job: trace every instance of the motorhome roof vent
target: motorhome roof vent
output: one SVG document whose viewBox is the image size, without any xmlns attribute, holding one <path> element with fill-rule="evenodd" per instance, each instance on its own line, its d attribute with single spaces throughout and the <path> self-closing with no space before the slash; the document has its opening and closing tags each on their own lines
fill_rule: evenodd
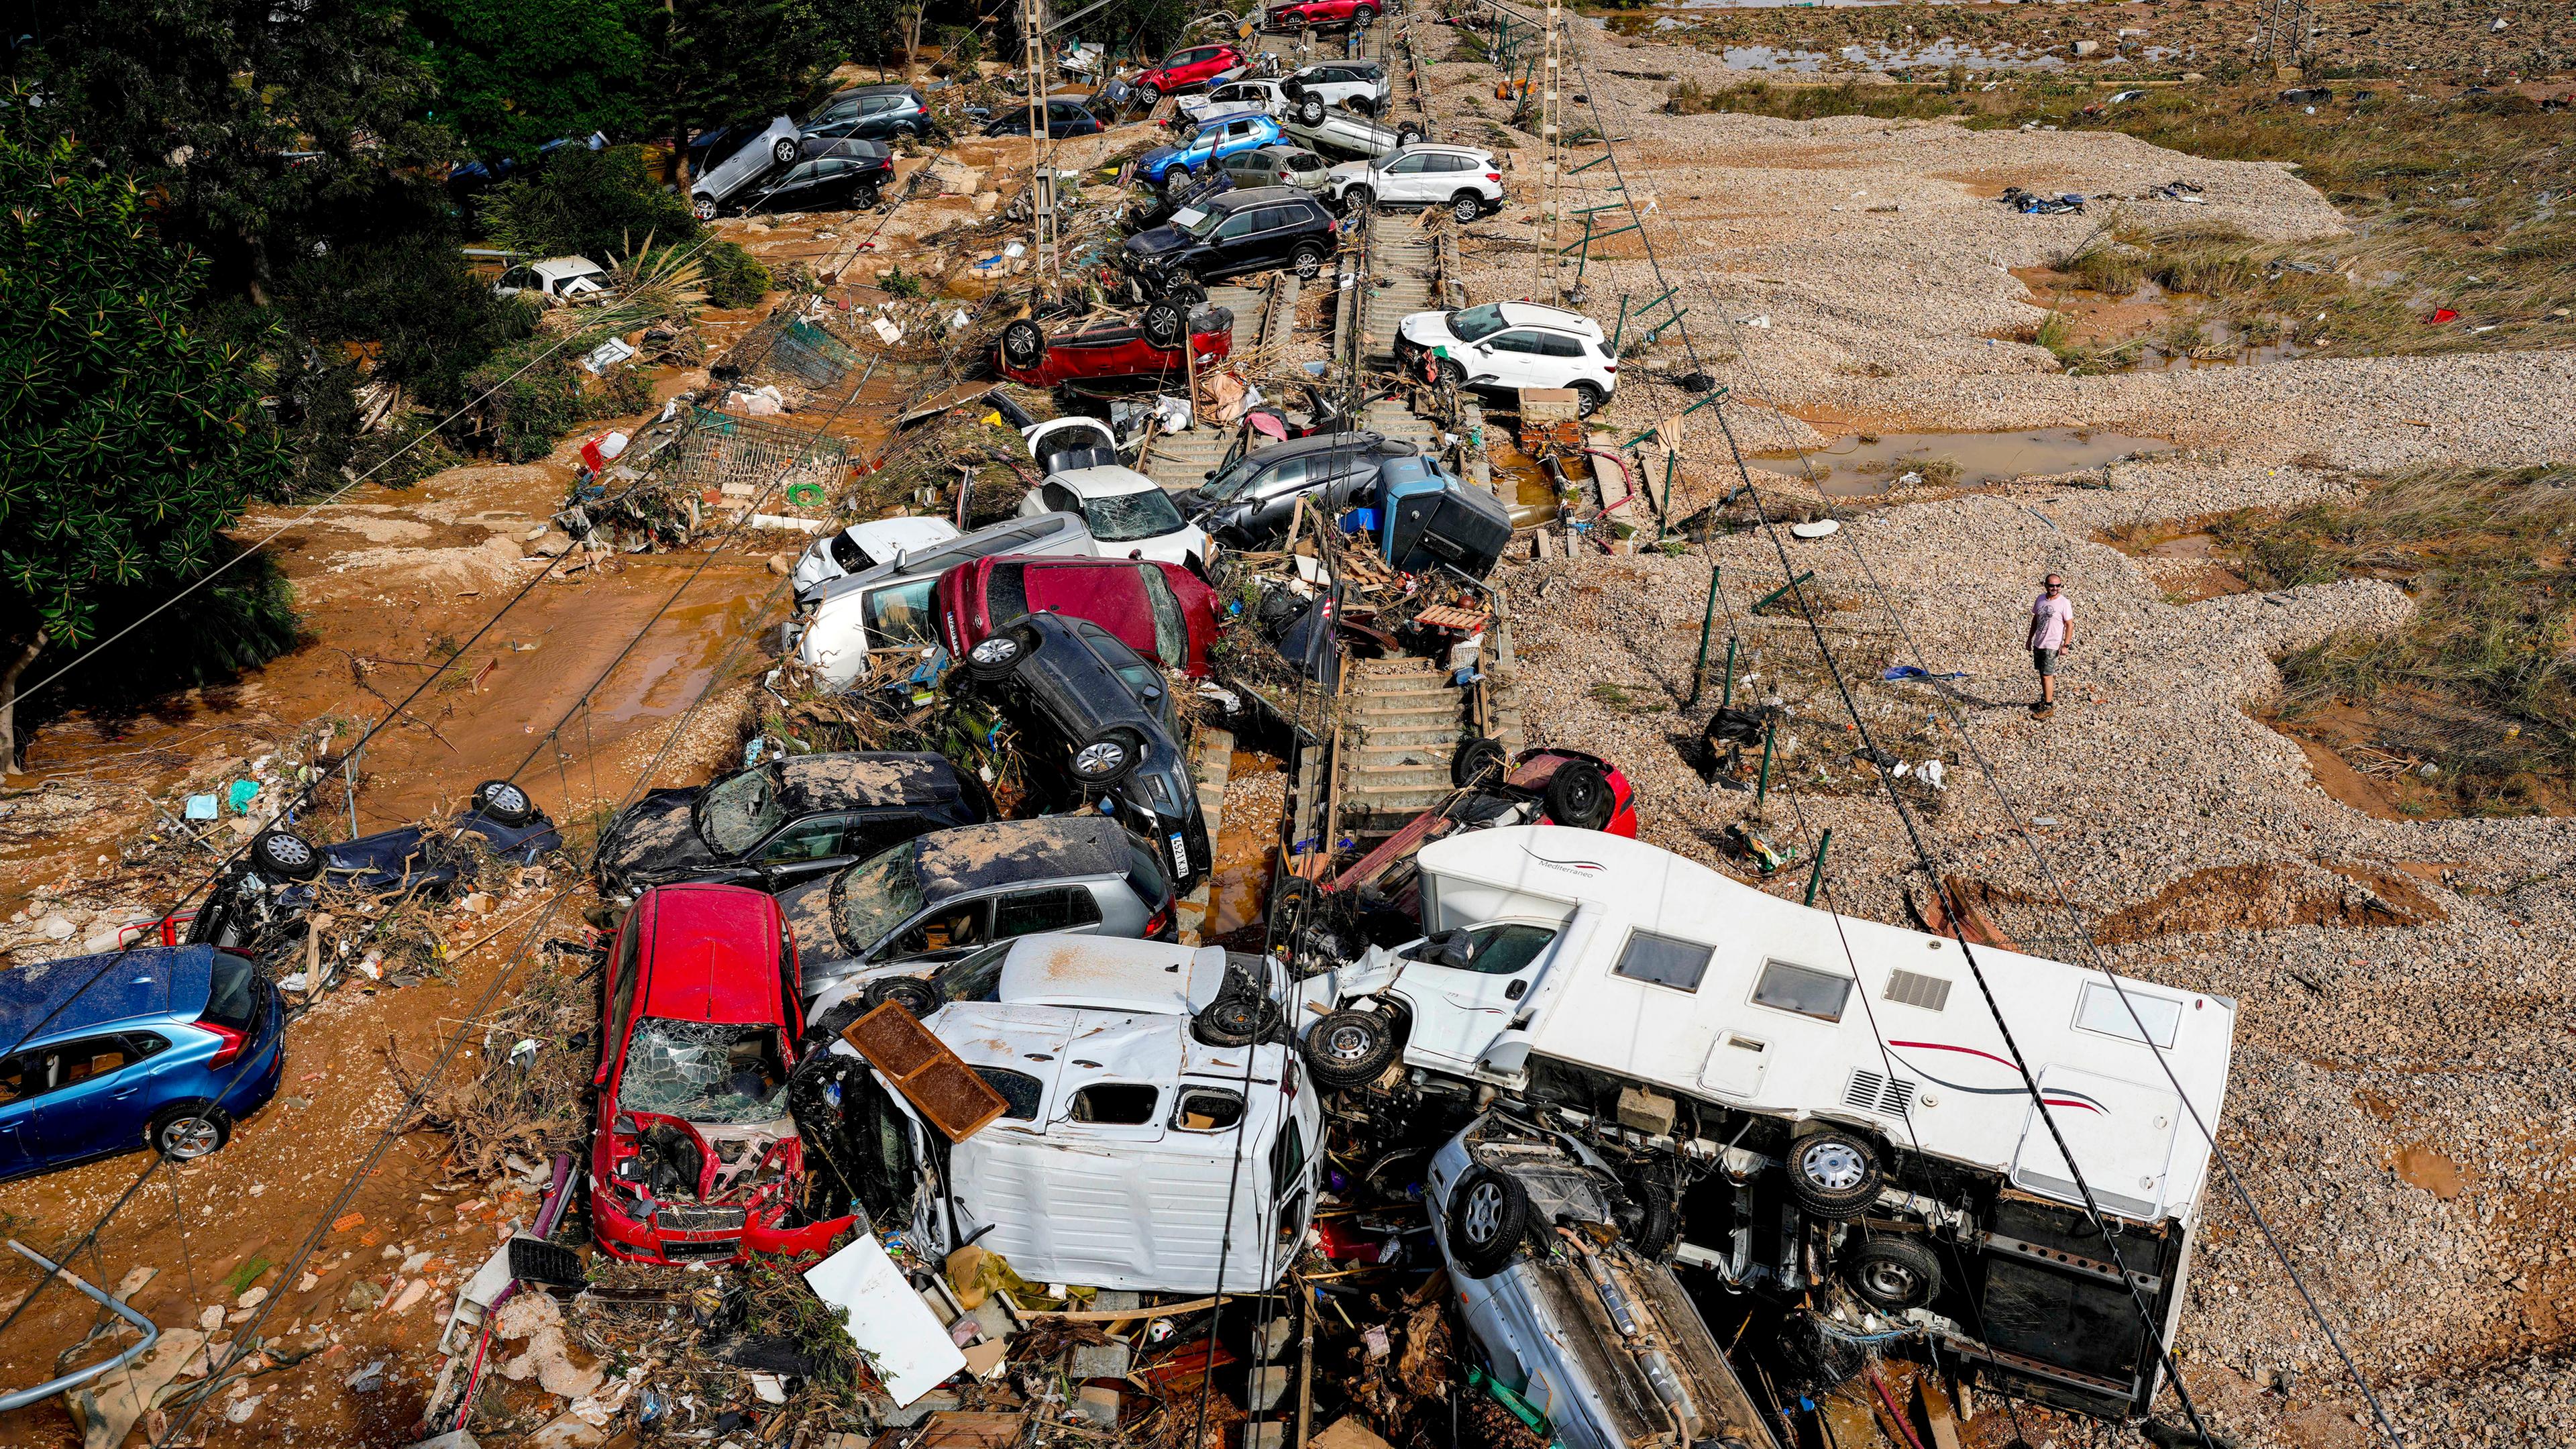
<svg viewBox="0 0 2576 1449">
<path fill-rule="evenodd" d="M 1908 1114 L 1914 1090 L 1912 1083 L 1891 1079 L 1878 1073 L 1865 1070 L 1855 1070 L 1846 1091 L 1845 1104 L 1855 1109 L 1903 1118 Z"/>
<path fill-rule="evenodd" d="M 1951 984 L 1948 979 L 1894 968 L 1890 973 L 1883 994 L 1887 1001 L 1937 1012 L 1944 1009 Z"/>
</svg>

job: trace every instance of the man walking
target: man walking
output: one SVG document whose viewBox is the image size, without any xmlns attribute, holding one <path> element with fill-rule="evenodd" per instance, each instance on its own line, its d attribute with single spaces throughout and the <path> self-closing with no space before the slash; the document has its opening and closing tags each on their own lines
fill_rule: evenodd
<svg viewBox="0 0 2576 1449">
<path fill-rule="evenodd" d="M 2061 576 L 2052 572 L 2045 577 L 2042 592 L 2033 602 L 2028 643 L 2040 681 L 2041 697 L 2032 707 L 2035 716 L 2045 718 L 2053 712 L 2055 701 L 2055 677 L 2060 656 L 2072 647 L 2072 602 L 2063 594 Z"/>
</svg>

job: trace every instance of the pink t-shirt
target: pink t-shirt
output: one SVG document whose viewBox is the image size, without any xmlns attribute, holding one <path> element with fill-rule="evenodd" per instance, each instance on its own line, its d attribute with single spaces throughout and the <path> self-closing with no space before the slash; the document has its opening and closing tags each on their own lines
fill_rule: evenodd
<svg viewBox="0 0 2576 1449">
<path fill-rule="evenodd" d="M 2062 593 L 2052 598 L 2044 592 L 2034 600 L 2029 646 L 2033 650 L 2062 648 L 2072 616 L 2071 600 Z"/>
</svg>

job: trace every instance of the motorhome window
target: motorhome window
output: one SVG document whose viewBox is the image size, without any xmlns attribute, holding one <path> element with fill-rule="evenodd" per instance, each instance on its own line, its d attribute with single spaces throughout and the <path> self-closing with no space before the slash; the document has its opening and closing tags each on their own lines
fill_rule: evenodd
<svg viewBox="0 0 2576 1449">
<path fill-rule="evenodd" d="M 1036 1077 L 1010 1069 L 977 1065 L 972 1069 L 1004 1098 L 1006 1106 L 1002 1116 L 1016 1120 L 1035 1120 L 1044 1092 L 1043 1083 Z"/>
<path fill-rule="evenodd" d="M 1829 1022 L 1840 1021 L 1852 983 L 1852 979 L 1781 961 L 1766 961 L 1753 991 L 1753 1002 Z"/>
<path fill-rule="evenodd" d="M 2080 995 L 2076 1026 L 2088 1030 L 2132 1041 L 2151 1039 L 2156 1046 L 2170 1048 L 2175 1044 L 2182 1011 L 2181 1003 L 2132 988 L 2124 990 L 2105 983 L 2086 984 Z M 2148 1036 L 2141 1037 L 2139 1023 L 2146 1025 Z"/>
<path fill-rule="evenodd" d="M 1632 933 L 1613 969 L 1615 974 L 1684 991 L 1696 991 L 1714 954 L 1711 946 L 1642 931 Z"/>
<path fill-rule="evenodd" d="M 1476 928 L 1466 933 L 1467 959 L 1463 965 L 1453 967 L 1482 974 L 1511 975 L 1521 972 L 1545 950 L 1558 934 L 1553 927 L 1509 923 Z M 1426 942 L 1406 952 L 1409 957 L 1434 964 L 1454 965 Z"/>
<path fill-rule="evenodd" d="M 1243 1119 L 1243 1100 L 1234 1092 L 1208 1088 L 1189 1088 L 1181 1091 L 1171 1121 L 1173 1127 L 1180 1130 L 1207 1132 L 1221 1131 L 1234 1127 Z"/>
<path fill-rule="evenodd" d="M 1072 1121 L 1097 1125 L 1135 1126 L 1150 1123 L 1154 1117 L 1160 1089 L 1152 1085 L 1137 1083 L 1097 1083 L 1078 1090 L 1070 1102 L 1069 1115 Z"/>
</svg>

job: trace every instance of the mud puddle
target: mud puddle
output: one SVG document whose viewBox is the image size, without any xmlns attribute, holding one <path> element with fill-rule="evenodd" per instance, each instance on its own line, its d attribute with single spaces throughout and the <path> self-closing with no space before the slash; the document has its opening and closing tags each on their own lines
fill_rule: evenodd
<svg viewBox="0 0 2576 1449">
<path fill-rule="evenodd" d="M 1784 476 L 1808 478 L 1810 465 L 1821 492 L 1834 497 L 1878 496 L 1902 486 L 1975 487 L 2018 478 L 2085 471 L 2134 457 L 2170 451 L 2168 440 L 2089 430 L 2061 428 L 1989 433 L 1861 433 L 1838 439 L 1830 447 L 1801 456 L 1794 452 L 1757 453 L 1751 460 L 1753 467 Z"/>
<path fill-rule="evenodd" d="M 1238 749 L 1231 755 L 1222 814 L 1213 846 L 1208 915 L 1200 933 L 1203 942 L 1219 942 L 1240 932 L 1258 936 L 1265 918 L 1267 894 L 1275 863 L 1285 799 L 1285 779 L 1281 760 L 1271 755 Z"/>
</svg>

